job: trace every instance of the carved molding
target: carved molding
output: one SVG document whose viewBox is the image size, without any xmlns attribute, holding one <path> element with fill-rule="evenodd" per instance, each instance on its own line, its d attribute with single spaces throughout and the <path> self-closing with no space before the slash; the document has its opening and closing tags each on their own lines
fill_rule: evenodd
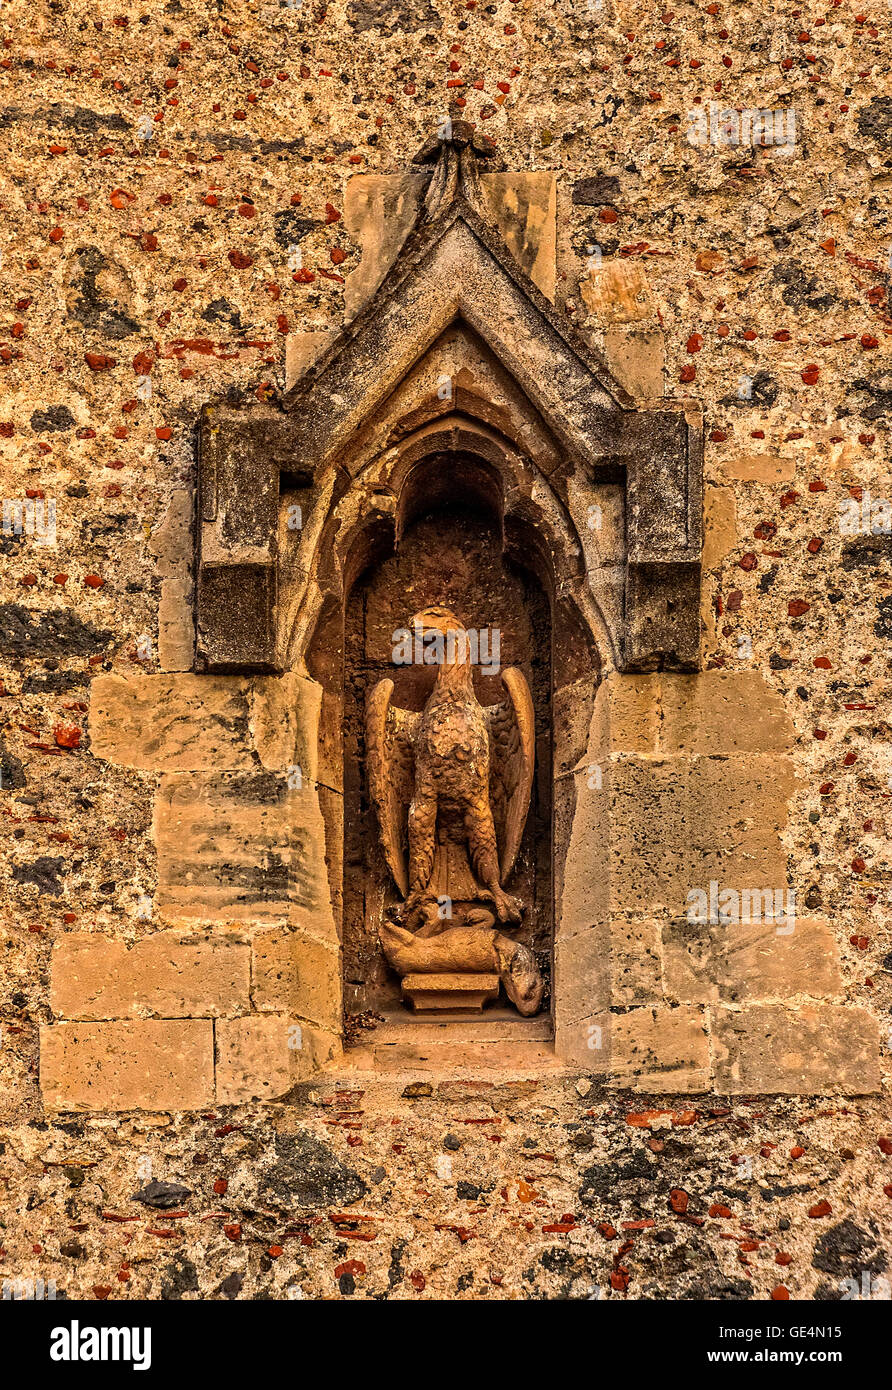
<svg viewBox="0 0 892 1390">
<path fill-rule="evenodd" d="M 478 344 L 507 385 L 499 395 L 521 400 L 528 417 L 523 437 L 506 440 L 561 508 L 568 506 L 567 478 L 593 487 L 619 483 L 625 491 L 625 548 L 622 593 L 608 601 L 609 659 L 619 670 L 697 669 L 699 637 L 703 424 L 696 402 L 663 400 L 637 405 L 578 331 L 567 323 L 513 257 L 494 228 L 469 201 L 469 189 L 447 150 L 429 194 L 387 275 L 360 313 L 334 337 L 288 393 L 274 403 L 209 407 L 201 418 L 197 585 L 198 661 L 202 670 L 282 670 L 284 647 L 277 626 L 277 602 L 283 559 L 279 545 L 280 490 L 298 483 L 309 505 L 324 491 L 330 511 L 347 490 L 352 470 L 362 468 L 362 440 L 379 439 L 386 420 L 392 445 L 421 430 L 437 409 L 457 427 L 492 423 L 493 403 L 459 385 L 446 403 L 436 401 L 418 369 L 456 330 Z M 570 524 L 565 544 L 583 551 L 579 521 Z M 593 572 L 590 585 L 596 604 L 603 577 Z M 388 402 L 401 401 L 400 419 L 388 417 Z M 302 556 L 308 579 L 316 562 Z M 549 447 L 536 448 L 537 434 Z"/>
</svg>

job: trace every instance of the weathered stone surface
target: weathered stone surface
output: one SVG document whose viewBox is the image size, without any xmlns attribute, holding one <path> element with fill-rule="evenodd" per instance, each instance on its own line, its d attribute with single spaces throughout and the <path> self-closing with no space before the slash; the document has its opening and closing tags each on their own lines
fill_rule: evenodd
<svg viewBox="0 0 892 1390">
<path fill-rule="evenodd" d="M 657 1093 L 697 1092 L 707 1089 L 710 1083 L 710 1055 L 705 1010 L 689 1007 L 646 1007 L 619 1013 L 599 1012 L 556 1029 L 555 1046 L 559 1057 L 592 1073 L 603 1076 L 616 1086 Z"/>
<path fill-rule="evenodd" d="M 257 1099 L 270 1100 L 284 1095 L 298 1083 L 311 1076 L 338 1052 L 339 1044 L 334 1034 L 323 1032 L 288 1016 L 268 1014 L 220 1021 L 216 1026 L 216 1095 L 218 1104 L 237 1104 Z"/>
<path fill-rule="evenodd" d="M 290 390 L 305 372 L 322 354 L 333 338 L 334 334 L 332 330 L 289 333 L 286 338 L 285 377 L 286 390 Z"/>
<path fill-rule="evenodd" d="M 290 787 L 286 773 L 165 774 L 156 800 L 155 823 L 159 875 L 158 908 L 171 917 L 207 919 L 211 921 L 290 919 L 320 937 L 335 933 L 325 861 L 325 832 L 316 789 L 312 782 Z"/>
<path fill-rule="evenodd" d="M 784 920 L 728 923 L 716 925 L 690 923 L 682 917 L 663 926 L 662 939 L 665 982 L 668 996 L 681 1003 L 701 1003 L 712 1002 L 741 1003 L 764 999 L 788 998 L 797 995 L 828 999 L 840 994 L 842 986 L 836 941 L 829 924 L 822 919 L 797 918 L 791 923 Z M 768 895 L 757 895 L 764 902 Z"/>
<path fill-rule="evenodd" d="M 128 950 L 125 943 L 97 932 L 69 933 L 58 939 L 52 958 L 51 1008 L 58 1017 L 73 1019 L 107 1019 L 156 1016 L 167 1018 L 216 1017 L 241 1013 L 249 1007 L 250 946 L 232 940 L 191 938 L 177 931 L 163 931 L 142 940 Z"/>
<path fill-rule="evenodd" d="M 720 1007 L 710 1008 L 716 1088 L 727 1093 L 780 1093 L 787 1094 L 832 1093 L 865 1094 L 877 1090 L 880 1084 L 878 1034 L 877 1023 L 866 1010 L 845 1005 L 811 1004 L 791 1008 L 776 1004 L 749 1007 L 738 1011 Z"/>
<path fill-rule="evenodd" d="M 155 574 L 162 579 L 183 579 L 189 573 L 193 556 L 193 527 L 194 495 L 191 489 L 177 488 L 171 494 L 167 509 L 161 521 L 152 533 L 149 542 L 149 548 L 155 556 Z"/>
<path fill-rule="evenodd" d="M 659 749 L 672 753 L 701 754 L 718 757 L 739 753 L 787 753 L 793 738 L 792 722 L 779 695 L 757 671 L 724 672 L 707 671 L 694 676 L 666 673 L 661 676 L 659 697 L 660 713 Z"/>
<path fill-rule="evenodd" d="M 568 937 L 559 937 L 555 949 L 555 967 L 554 1008 L 558 1026 L 585 1018 L 612 1006 L 631 1006 L 662 999 L 658 926 L 654 921 L 628 922 L 618 919 L 605 926 L 594 926 Z"/>
<path fill-rule="evenodd" d="M 249 743 L 247 682 L 235 677 L 211 677 L 182 674 L 125 678 L 115 675 L 97 677 L 91 691 L 91 734 L 94 755 L 125 766 L 166 771 L 196 771 L 214 768 L 251 768 L 254 764 Z"/>
<path fill-rule="evenodd" d="M 117 1022 L 61 1023 L 40 1028 L 41 1085 L 46 1106 L 53 1110 L 191 1110 L 214 1103 L 214 1054 L 213 1023 L 209 1020 L 149 1020 Z"/>
<path fill-rule="evenodd" d="M 395 174 L 358 174 L 349 180 L 345 191 L 344 210 L 345 228 L 361 245 L 360 261 L 347 278 L 344 294 L 344 315 L 350 321 L 370 299 L 393 263 L 415 221 L 427 184 L 427 178 L 419 173 Z"/>
<path fill-rule="evenodd" d="M 323 1028 L 338 1031 L 341 1021 L 341 980 L 339 952 L 334 940 L 319 941 L 300 931 L 275 930 L 258 933 L 252 943 L 252 997 L 255 1008 L 261 1011 L 275 1011 L 313 1022 Z"/>
<path fill-rule="evenodd" d="M 582 298 L 591 313 L 603 324 L 624 323 L 646 319 L 654 316 L 654 308 L 644 267 L 640 261 L 626 260 L 608 260 L 589 270 L 588 276 L 581 283 Z"/>
<path fill-rule="evenodd" d="M 612 1015 L 610 1062 L 613 1085 L 632 1086 L 639 1090 L 659 1092 L 695 1092 L 707 1089 L 710 1081 L 710 1053 L 704 1012 L 694 1008 L 637 1008 L 625 1014 Z"/>
<path fill-rule="evenodd" d="M 317 736 L 321 688 L 314 682 L 292 673 L 282 677 L 257 677 L 252 680 L 233 676 L 178 675 L 121 677 L 117 675 L 97 677 L 92 686 L 91 731 L 93 753 L 120 765 L 161 771 L 250 770 L 258 767 L 289 773 L 293 782 L 315 780 L 318 755 Z"/>
<path fill-rule="evenodd" d="M 530 172 L 498 172 L 482 174 L 479 179 L 485 210 L 496 225 L 512 255 L 546 297 L 553 301 L 555 294 L 556 258 L 556 178 L 548 171 Z"/>
<path fill-rule="evenodd" d="M 297 780 L 297 769 L 302 782 L 314 782 L 319 779 L 320 753 L 324 760 L 326 774 L 331 760 L 331 750 L 324 746 L 320 749 L 319 728 L 322 688 L 318 683 L 295 673 L 289 673 L 283 676 L 259 678 L 252 682 L 249 695 L 250 715 L 249 721 L 253 745 L 264 768 L 289 773 L 293 782 Z"/>
</svg>

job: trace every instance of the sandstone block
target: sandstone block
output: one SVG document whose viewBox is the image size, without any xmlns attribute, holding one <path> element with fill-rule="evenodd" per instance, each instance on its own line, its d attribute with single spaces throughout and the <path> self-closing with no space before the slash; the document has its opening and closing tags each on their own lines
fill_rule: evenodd
<svg viewBox="0 0 892 1390">
<path fill-rule="evenodd" d="M 344 226 L 350 236 L 361 243 L 361 258 L 358 267 L 347 276 L 344 292 L 344 312 L 347 320 L 354 318 L 374 293 L 392 265 L 414 224 L 427 182 L 423 174 L 414 172 L 388 175 L 370 174 L 355 175 L 347 182 L 344 201 Z"/>
<path fill-rule="evenodd" d="M 334 1034 L 315 1029 L 285 1015 L 268 1014 L 221 1021 L 217 1026 L 217 1059 L 216 1082 L 218 1104 L 237 1104 L 257 1099 L 270 1100 L 284 1095 L 297 1083 L 308 1078 L 337 1056 L 340 1045 Z"/>
<path fill-rule="evenodd" d="M 286 391 L 290 390 L 305 372 L 323 353 L 335 336 L 334 330 L 319 330 L 291 333 L 287 335 L 285 345 L 285 381 Z"/>
<path fill-rule="evenodd" d="M 168 916 L 212 921 L 288 919 L 307 928 L 315 937 L 336 937 L 327 875 L 325 830 L 316 787 L 311 782 L 291 787 L 286 773 L 173 773 L 163 776 L 155 806 L 155 838 L 158 850 L 158 906 Z"/>
<path fill-rule="evenodd" d="M 192 583 L 190 579 L 166 578 L 162 580 L 158 622 L 158 640 L 159 662 L 164 672 L 190 672 L 194 662 L 194 622 L 192 606 Z"/>
<path fill-rule="evenodd" d="M 756 671 L 727 672 L 715 670 L 693 675 L 665 673 L 660 676 L 660 750 L 672 753 L 703 754 L 718 758 L 734 753 L 783 753 L 791 748 L 794 735 L 792 723 L 781 698 Z"/>
<path fill-rule="evenodd" d="M 480 177 L 480 187 L 486 209 L 495 223 L 514 258 L 547 298 L 554 300 L 556 269 L 556 178 L 548 171 L 484 173 Z"/>
<path fill-rule="evenodd" d="M 724 462 L 722 466 L 725 477 L 744 482 L 756 482 L 770 484 L 791 481 L 795 475 L 795 461 L 790 458 L 779 458 L 769 455 L 742 455 Z"/>
<path fill-rule="evenodd" d="M 40 1080 L 46 1106 L 52 1110 L 193 1110 L 214 1103 L 214 1062 L 213 1023 L 209 1020 L 143 1020 L 87 1023 L 62 1023 L 41 1027 Z"/>
<path fill-rule="evenodd" d="M 642 401 L 656 400 L 664 395 L 665 339 L 662 329 L 633 329 L 626 327 L 611 327 L 606 329 L 603 336 L 604 354 L 612 374 L 631 395 Z"/>
<path fill-rule="evenodd" d="M 273 770 L 300 769 L 301 781 L 315 782 L 318 776 L 318 737 L 322 687 L 316 682 L 292 672 L 280 677 L 261 677 L 252 682 L 249 693 L 250 725 L 253 743 L 263 767 Z"/>
<path fill-rule="evenodd" d="M 51 1007 L 59 1017 L 74 1019 L 113 1019 L 154 1015 L 167 1018 L 224 1016 L 249 1008 L 250 946 L 235 941 L 184 937 L 180 931 L 158 932 L 128 949 L 124 943 L 97 932 L 69 933 L 59 938 L 52 956 Z"/>
<path fill-rule="evenodd" d="M 156 558 L 155 573 L 160 578 L 185 578 L 191 566 L 193 558 L 193 518 L 194 498 L 191 490 L 180 488 L 172 492 L 165 515 L 150 537 L 149 548 Z"/>
<path fill-rule="evenodd" d="M 279 1012 L 310 1021 L 323 1028 L 338 1031 L 341 1019 L 341 980 L 339 956 L 336 941 L 318 941 L 302 932 L 275 930 L 258 933 L 253 942 L 253 1003 L 258 1010 Z"/>
<path fill-rule="evenodd" d="M 845 1005 L 811 1004 L 796 1007 L 768 1004 L 734 1010 L 718 1006 L 711 1009 L 716 1089 L 730 1094 L 751 1093 L 807 1094 L 814 1093 L 868 1094 L 880 1088 L 878 1023 L 866 1010 Z"/>
<path fill-rule="evenodd" d="M 589 311 L 603 323 L 625 323 L 646 319 L 654 316 L 654 307 L 644 266 L 640 260 L 605 260 L 598 266 L 594 266 L 581 284 L 581 295 Z"/>
<path fill-rule="evenodd" d="M 248 682 L 235 677 L 182 674 L 173 675 L 101 676 L 94 679 L 91 695 L 90 728 L 93 754 L 119 765 L 150 770 L 198 770 L 214 768 L 249 768 L 254 764 L 248 739 Z"/>
<path fill-rule="evenodd" d="M 599 1012 L 556 1029 L 555 1046 L 557 1055 L 567 1063 L 606 1077 L 616 1086 L 660 1093 L 691 1092 L 708 1089 L 710 1077 L 709 1041 L 706 1026 L 705 1011 L 697 1008 L 658 1007 L 634 1008 L 624 1013 Z"/>
<path fill-rule="evenodd" d="M 555 1012 L 558 1025 L 588 1018 L 606 1008 L 655 1002 L 662 997 L 662 988 L 658 942 L 658 924 L 652 921 L 634 922 L 616 920 L 606 924 L 593 926 L 572 936 L 559 938 L 555 946 Z"/>
<path fill-rule="evenodd" d="M 683 1003 L 727 1002 L 736 1003 L 803 995 L 821 999 L 838 995 L 842 988 L 836 942 L 829 924 L 821 919 L 794 919 L 792 926 L 784 921 L 741 922 L 715 925 L 690 923 L 684 917 L 663 925 L 663 953 L 666 987 L 669 997 Z"/>
<path fill-rule="evenodd" d="M 737 543 L 738 537 L 735 496 L 729 487 L 706 486 L 704 497 L 704 542 L 702 556 L 702 569 L 706 572 L 718 566 Z"/>
<path fill-rule="evenodd" d="M 710 1058 L 705 1011 L 694 1008 L 653 1007 L 634 1009 L 627 1013 L 613 1016 L 610 1072 L 612 1082 L 619 1086 L 632 1086 L 640 1090 L 663 1092 L 683 1092 L 705 1090 L 710 1081 Z"/>
<path fill-rule="evenodd" d="M 711 880 L 738 890 L 786 886 L 786 856 L 779 838 L 795 783 L 792 762 L 773 753 L 721 757 L 621 757 L 585 765 L 577 773 L 570 788 L 562 778 L 556 789 L 556 830 L 570 844 L 565 860 L 557 865 L 560 908 L 558 935 L 571 935 L 600 920 L 632 914 L 652 915 L 665 909 L 672 917 L 686 913 L 690 891 L 707 888 Z"/>
</svg>

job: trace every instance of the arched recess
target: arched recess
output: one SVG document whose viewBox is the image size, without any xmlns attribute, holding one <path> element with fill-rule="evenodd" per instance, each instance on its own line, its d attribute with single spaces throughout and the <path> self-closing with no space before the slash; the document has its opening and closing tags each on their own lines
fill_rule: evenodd
<svg viewBox="0 0 892 1390">
<path fill-rule="evenodd" d="M 284 635 L 286 665 L 305 671 L 322 686 L 321 764 L 340 763 L 339 795 L 323 805 L 330 860 L 340 865 L 336 890 L 343 948 L 345 1012 L 360 1013 L 396 1004 L 396 984 L 377 943 L 376 922 L 395 891 L 377 844 L 377 826 L 367 800 L 362 712 L 365 690 L 384 674 L 397 680 L 395 702 L 421 709 L 432 671 L 399 671 L 384 648 L 382 632 L 403 627 L 413 612 L 431 602 L 446 602 L 469 627 L 498 628 L 501 635 L 500 665 L 520 665 L 533 689 L 537 720 L 537 770 L 533 800 L 512 890 L 522 893 L 531 907 L 519 938 L 536 951 L 543 974 L 550 983 L 555 921 L 561 920 L 555 890 L 567 845 L 555 831 L 555 807 L 574 794 L 571 771 L 581 757 L 610 632 L 586 583 L 582 542 L 568 512 L 543 473 L 497 430 L 454 410 L 418 426 L 365 465 L 332 504 L 316 536 L 313 593 L 303 584 L 305 611 Z M 475 683 L 482 704 L 498 703 L 504 696 L 498 677 L 477 672 Z M 374 594 L 375 619 L 358 616 L 351 604 L 359 591 Z M 412 592 L 401 593 L 399 576 L 404 557 L 413 579 Z M 448 563 L 464 547 L 466 567 Z M 377 582 L 388 566 L 397 573 Z M 286 493 L 282 512 L 294 504 Z"/>
<path fill-rule="evenodd" d="M 367 305 L 331 339 L 289 392 L 275 400 L 208 407 L 200 429 L 200 509 L 197 527 L 197 669 L 205 671 L 298 673 L 322 685 L 316 789 L 325 818 L 332 908 L 342 920 L 344 866 L 343 706 L 345 611 L 362 577 L 400 549 L 423 509 L 444 503 L 449 487 L 495 518 L 500 556 L 529 570 L 548 598 L 555 659 L 550 699 L 554 906 L 560 922 L 564 872 L 595 689 L 602 673 L 698 669 L 699 597 L 702 515 L 702 417 L 692 401 L 635 402 L 612 377 L 602 359 L 535 286 L 481 211 L 471 186 L 454 181 L 455 151 L 448 143 L 423 209 Z M 599 874 L 596 862 L 573 866 L 577 877 Z M 578 925 L 587 902 L 566 915 Z"/>
</svg>

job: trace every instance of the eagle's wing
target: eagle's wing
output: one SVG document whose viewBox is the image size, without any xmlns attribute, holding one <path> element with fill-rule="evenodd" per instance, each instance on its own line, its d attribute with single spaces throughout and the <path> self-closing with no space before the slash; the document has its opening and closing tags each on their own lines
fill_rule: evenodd
<svg viewBox="0 0 892 1390">
<path fill-rule="evenodd" d="M 501 883 L 506 883 L 515 863 L 529 809 L 535 756 L 535 719 L 532 698 L 527 681 L 519 667 L 509 667 L 502 672 L 502 679 L 510 698 L 507 702 L 485 708 L 490 744 L 490 797 L 500 854 Z"/>
<path fill-rule="evenodd" d="M 368 692 L 366 703 L 366 732 L 367 762 L 371 798 L 377 812 L 381 843 L 390 870 L 403 897 L 408 896 L 408 879 L 405 854 L 406 809 L 413 795 L 414 743 L 421 715 L 389 704 L 394 687 L 392 679 L 382 679 Z"/>
</svg>

